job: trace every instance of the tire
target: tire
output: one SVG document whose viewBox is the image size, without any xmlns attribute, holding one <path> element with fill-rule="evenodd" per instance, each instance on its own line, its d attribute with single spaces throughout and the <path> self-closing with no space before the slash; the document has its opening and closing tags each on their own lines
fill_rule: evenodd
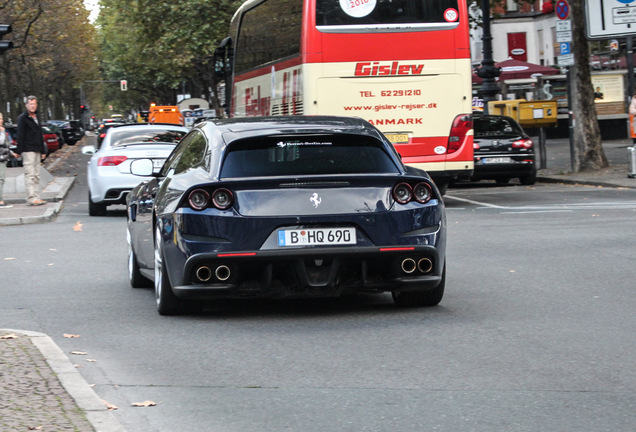
<svg viewBox="0 0 636 432">
<path fill-rule="evenodd" d="M 89 193 L 88 199 L 89 215 L 92 216 L 105 216 L 106 214 L 106 209 L 107 205 L 102 203 L 94 203 L 91 198 L 90 194 L 90 190 Z"/>
<path fill-rule="evenodd" d="M 130 283 L 133 288 L 146 288 L 152 286 L 151 281 L 141 274 L 140 270 L 135 253 L 132 246 L 132 240 L 129 228 L 127 230 L 128 256 L 128 267 L 129 279 Z"/>
<path fill-rule="evenodd" d="M 500 185 L 505 185 L 509 183 L 510 179 L 509 177 L 500 177 L 496 179 L 496 183 Z"/>
<path fill-rule="evenodd" d="M 438 181 L 440 182 L 435 182 L 436 185 L 439 190 L 441 195 L 443 196 L 446 194 L 449 183 L 448 181 Z"/>
<path fill-rule="evenodd" d="M 519 178 L 521 184 L 524 185 L 534 185 L 536 182 L 537 174 L 536 167 L 533 172 L 531 174 Z"/>
<path fill-rule="evenodd" d="M 395 304 L 399 307 L 407 308 L 422 307 L 430 307 L 438 305 L 441 301 L 443 297 L 445 289 L 446 264 L 444 267 L 441 280 L 437 287 L 431 290 L 421 291 L 410 291 L 404 292 L 396 291 L 391 293 Z"/>
<path fill-rule="evenodd" d="M 175 315 L 179 313 L 182 307 L 182 301 L 175 296 L 171 286 L 167 272 L 164 265 L 163 256 L 160 239 L 160 231 L 157 226 L 155 236 L 155 246 L 154 250 L 155 260 L 155 279 L 154 283 L 156 304 L 158 313 L 163 316 Z"/>
</svg>

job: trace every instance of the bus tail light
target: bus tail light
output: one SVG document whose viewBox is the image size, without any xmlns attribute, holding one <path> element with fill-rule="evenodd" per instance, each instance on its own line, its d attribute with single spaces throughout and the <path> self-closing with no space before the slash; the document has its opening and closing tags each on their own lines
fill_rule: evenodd
<svg viewBox="0 0 636 432">
<path fill-rule="evenodd" d="M 449 137 L 447 149 L 447 153 L 452 153 L 460 149 L 464 141 L 467 134 L 473 128 L 473 124 L 472 117 L 467 114 L 461 114 L 456 116 L 453 122 Z"/>
<path fill-rule="evenodd" d="M 100 157 L 98 160 L 98 166 L 116 166 L 127 160 L 127 156 L 106 156 L 104 157 Z"/>
<path fill-rule="evenodd" d="M 518 140 L 513 142 L 512 147 L 515 148 L 532 148 L 533 144 L 532 140 L 528 139 L 521 139 L 523 140 Z"/>
</svg>

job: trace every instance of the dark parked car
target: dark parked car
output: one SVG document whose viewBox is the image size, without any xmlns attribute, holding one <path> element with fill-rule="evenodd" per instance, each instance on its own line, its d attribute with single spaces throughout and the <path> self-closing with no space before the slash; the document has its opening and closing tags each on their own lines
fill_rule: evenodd
<svg viewBox="0 0 636 432">
<path fill-rule="evenodd" d="M 49 125 L 54 125 L 58 127 L 63 135 L 64 142 L 69 145 L 74 145 L 80 140 L 84 137 L 85 131 L 80 121 L 76 120 L 50 120 L 46 123 Z"/>
<path fill-rule="evenodd" d="M 281 117 L 208 121 L 194 127 L 174 150 L 159 172 L 154 172 L 151 158 L 132 161 L 131 172 L 136 175 L 154 177 L 134 188 L 127 198 L 129 259 L 129 276 L 132 287 L 141 287 L 153 280 L 158 311 L 162 315 L 177 314 L 186 302 L 214 298 L 271 297 L 331 297 L 352 292 L 391 292 L 398 306 L 435 306 L 442 300 L 445 284 L 446 217 L 445 207 L 438 189 L 424 171 L 403 165 L 391 143 L 373 126 L 361 119 L 338 117 Z"/>
<path fill-rule="evenodd" d="M 533 185 L 536 181 L 537 172 L 533 142 L 516 121 L 510 117 L 490 115 L 475 115 L 473 119 L 474 137 L 474 173 L 470 180 L 493 179 L 500 184 L 507 184 L 511 178 L 519 178 L 522 185 Z"/>
</svg>

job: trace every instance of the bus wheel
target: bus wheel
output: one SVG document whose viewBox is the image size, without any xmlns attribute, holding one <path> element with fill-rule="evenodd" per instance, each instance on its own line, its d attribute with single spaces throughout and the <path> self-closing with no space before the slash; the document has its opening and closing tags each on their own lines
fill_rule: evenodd
<svg viewBox="0 0 636 432">
<path fill-rule="evenodd" d="M 449 181 L 445 180 L 447 181 L 441 181 L 435 182 L 436 185 L 440 192 L 442 196 L 446 194 L 449 183 Z"/>
</svg>

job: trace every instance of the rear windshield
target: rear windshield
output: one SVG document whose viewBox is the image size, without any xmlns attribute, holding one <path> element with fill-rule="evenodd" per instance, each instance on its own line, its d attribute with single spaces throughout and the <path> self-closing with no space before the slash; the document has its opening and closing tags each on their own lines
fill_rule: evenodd
<svg viewBox="0 0 636 432">
<path fill-rule="evenodd" d="M 384 145 L 379 141 L 371 137 L 355 135 L 311 135 L 307 136 L 281 136 L 242 140 L 231 144 L 221 170 L 221 178 L 284 176 L 308 175 L 397 173 L 398 169 L 389 156 L 383 149 Z"/>
<path fill-rule="evenodd" d="M 160 144 L 164 143 L 175 144 L 179 143 L 181 139 L 185 136 L 186 132 L 181 130 L 163 129 L 141 130 L 136 128 L 134 129 L 122 128 L 111 130 L 111 146 L 120 146 L 144 143 L 153 143 Z"/>
<path fill-rule="evenodd" d="M 455 14 L 459 13 L 457 0 L 317 0 L 316 13 L 316 26 L 331 25 L 374 25 L 416 23 L 442 23 L 455 22 L 462 18 L 449 19 L 444 17 L 447 10 L 453 9 Z"/>
<path fill-rule="evenodd" d="M 476 116 L 475 115 L 473 125 L 475 137 L 484 136 L 520 135 L 524 132 L 519 125 L 513 119 L 505 117 L 480 117 Z"/>
</svg>

